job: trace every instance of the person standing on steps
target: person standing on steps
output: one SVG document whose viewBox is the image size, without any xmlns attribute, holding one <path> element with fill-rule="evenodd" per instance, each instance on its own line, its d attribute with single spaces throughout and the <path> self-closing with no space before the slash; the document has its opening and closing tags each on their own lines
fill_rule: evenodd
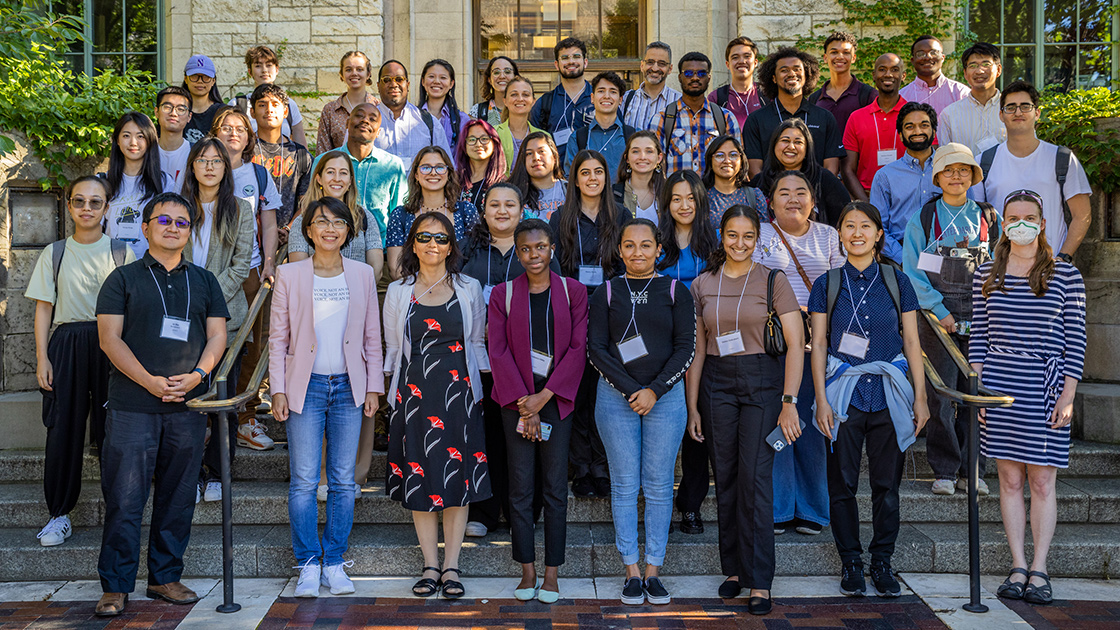
<svg viewBox="0 0 1120 630">
<path fill-rule="evenodd" d="M 567 198 L 568 182 L 564 178 L 559 151 L 548 132 L 531 132 L 526 137 L 514 159 L 509 181 L 520 189 L 523 198 L 525 215 L 530 218 L 540 218 L 547 222 L 565 203 Z"/>
<path fill-rule="evenodd" d="M 273 84 L 262 84 L 255 89 L 250 98 L 252 116 L 256 123 L 257 131 L 252 161 L 265 167 L 273 179 L 281 196 L 281 206 L 276 213 L 277 225 L 289 226 L 310 183 L 312 160 L 307 149 L 282 134 L 282 125 L 288 110 L 288 95 L 282 88 Z M 288 231 L 284 230 L 280 244 L 286 243 Z"/>
<path fill-rule="evenodd" d="M 741 129 L 745 128 L 749 115 L 761 109 L 765 101 L 753 77 L 760 58 L 758 46 L 749 38 L 742 36 L 730 40 L 725 49 L 725 62 L 732 78 L 729 83 L 719 87 L 708 95 L 709 101 L 726 109 L 734 115 Z"/>
<path fill-rule="evenodd" d="M 661 145 L 654 131 L 635 131 L 629 138 L 619 166 L 618 181 L 611 187 L 616 203 L 625 207 L 631 217 L 647 219 L 656 224 L 658 220 L 658 202 L 665 181 L 665 177 L 662 166 L 663 156 Z"/>
<path fill-rule="evenodd" d="M 170 86 L 163 89 L 157 94 L 155 115 L 158 123 L 160 162 L 161 170 L 174 180 L 174 186 L 168 192 L 179 192 L 187 169 L 187 160 L 190 150 L 190 143 L 186 142 L 183 136 L 184 129 L 191 118 L 191 97 L 189 92 L 178 86 Z"/>
<path fill-rule="evenodd" d="M 939 146 L 954 142 L 967 146 L 977 156 L 1007 139 L 1007 129 L 1000 117 L 1001 92 L 997 86 L 998 81 L 1002 74 L 1001 56 L 998 48 L 986 42 L 978 42 L 964 51 L 960 62 L 970 89 L 968 95 L 941 111 L 938 135 Z"/>
<path fill-rule="evenodd" d="M 460 110 L 454 94 L 455 84 L 455 71 L 450 62 L 437 58 L 426 63 L 421 73 L 420 100 L 421 111 L 427 111 L 435 121 L 443 128 L 450 147 L 457 147 L 463 129 L 470 119 L 467 115 Z"/>
<path fill-rule="evenodd" d="M 855 36 L 847 32 L 835 31 L 824 42 L 824 61 L 830 70 L 830 78 L 819 88 L 809 96 L 809 102 L 824 109 L 834 116 L 839 132 L 843 135 L 850 116 L 855 110 L 869 105 L 876 95 L 875 89 L 852 75 L 852 66 L 856 63 L 857 41 Z"/>
<path fill-rule="evenodd" d="M 264 84 L 275 84 L 279 70 L 279 59 L 273 50 L 266 45 L 251 47 L 245 54 L 245 62 L 248 73 L 254 83 L 254 89 Z M 304 119 L 295 100 L 289 96 L 286 104 L 288 108 L 282 124 L 282 134 L 288 137 L 294 142 L 306 148 L 307 143 Z M 245 94 L 239 94 L 226 103 L 237 108 L 247 115 L 251 115 L 249 99 Z M 251 119 L 252 132 L 256 132 L 256 121 Z"/>
<path fill-rule="evenodd" d="M 724 212 L 733 205 L 744 205 L 753 209 L 765 220 L 770 220 L 766 197 L 760 189 L 752 186 L 747 175 L 746 159 L 739 140 L 733 135 L 723 135 L 714 139 L 709 145 L 705 161 L 705 169 L 703 173 L 703 184 L 706 189 L 709 222 L 714 228 L 718 228 Z"/>
<path fill-rule="evenodd" d="M 916 79 L 901 89 L 900 94 L 907 102 L 929 104 L 939 116 L 949 105 L 966 97 L 969 91 L 968 86 L 945 76 L 942 71 L 945 57 L 941 40 L 931 35 L 924 35 L 917 38 L 911 47 L 911 61 L 914 67 Z"/>
<path fill-rule="evenodd" d="M 69 514 L 77 504 L 80 494 L 87 417 L 89 421 L 89 442 L 94 450 L 99 449 L 104 439 L 109 363 L 98 342 L 95 310 L 97 293 L 107 277 L 116 267 L 136 261 L 135 255 L 125 243 L 112 239 L 103 233 L 101 224 L 106 211 L 109 189 L 105 179 L 94 176 L 83 176 L 71 183 L 66 195 L 68 211 L 74 223 L 74 235 L 44 248 L 28 282 L 25 296 L 35 301 L 34 328 L 37 382 L 43 396 L 42 417 L 47 430 L 44 458 L 44 494 L 50 519 L 37 536 L 43 547 L 59 546 L 73 534 Z"/>
<path fill-rule="evenodd" d="M 508 85 L 519 73 L 516 62 L 508 57 L 500 55 L 491 58 L 483 75 L 485 79 L 481 87 L 482 101 L 475 104 L 470 108 L 468 114 L 471 119 L 483 120 L 495 128 L 505 117 L 506 104 L 504 98 Z"/>
<path fill-rule="evenodd" d="M 135 111 L 125 113 L 119 118 L 113 131 L 108 170 L 105 175 L 112 193 L 104 219 L 106 233 L 111 237 L 128 243 L 137 257 L 142 257 L 147 248 L 142 227 L 142 211 L 148 200 L 163 192 L 172 192 L 175 185 L 173 177 L 162 171 L 156 130 L 150 119 L 144 114 Z"/>
<path fill-rule="evenodd" d="M 896 55 L 887 52 L 876 60 L 873 70 L 873 78 L 877 92 L 874 102 L 853 112 L 849 117 L 844 132 L 844 141 L 847 157 L 842 166 L 842 174 L 844 182 L 853 199 L 860 201 L 868 201 L 875 174 L 883 167 L 905 155 L 905 148 L 899 140 L 897 130 L 897 118 L 905 102 L 897 93 L 905 77 L 905 70 L 902 60 Z"/>
<path fill-rule="evenodd" d="M 617 181 L 617 171 L 620 160 L 625 153 L 628 139 L 636 130 L 624 123 L 619 108 L 622 96 L 625 91 L 625 83 L 616 73 L 607 71 L 597 75 L 591 80 L 594 115 L 585 126 L 574 131 L 568 138 L 565 154 L 565 170 L 569 169 L 576 154 L 580 151 L 587 149 L 598 151 L 606 158 L 608 166 L 608 183 L 612 184 Z"/>
<path fill-rule="evenodd" d="M 535 133 L 547 133 L 542 129 L 534 127 L 529 123 L 529 118 L 535 99 L 533 83 L 524 77 L 516 76 L 507 83 L 505 95 L 507 106 L 505 117 L 495 128 L 501 145 L 501 153 L 505 158 L 504 172 L 505 178 L 509 179 L 522 146 L 529 136 Z"/>
<path fill-rule="evenodd" d="M 588 62 L 586 45 L 579 39 L 569 37 L 559 41 L 554 48 L 555 66 L 560 75 L 560 83 L 553 90 L 542 95 L 534 105 L 528 121 L 532 126 L 543 129 L 550 133 L 560 153 L 560 161 L 564 163 L 569 138 L 576 130 L 589 124 L 594 114 L 591 85 L 583 78 Z"/>
<path fill-rule="evenodd" d="M 688 52 L 678 62 L 678 77 L 683 95 L 678 100 L 671 102 L 658 118 L 656 129 L 665 154 L 665 168 L 666 176 L 680 170 L 689 169 L 701 174 L 706 167 L 704 157 L 710 143 L 718 136 L 729 134 L 737 137 L 741 132 L 739 124 L 729 110 L 705 99 L 711 79 L 711 60 L 701 52 Z"/>
<path fill-rule="evenodd" d="M 646 46 L 644 58 L 639 63 L 643 81 L 638 88 L 627 90 L 623 96 L 621 109 L 624 124 L 638 130 L 655 131 L 659 115 L 669 104 L 681 98 L 680 92 L 667 85 L 667 79 L 672 67 L 672 54 L 670 46 L 664 42 L 654 41 Z"/>
<path fill-rule="evenodd" d="M 378 107 L 381 114 L 380 130 L 375 139 L 376 146 L 400 158 L 403 164 L 411 164 L 414 157 L 427 147 L 438 146 L 449 155 L 453 154 L 443 127 L 435 121 L 429 112 L 421 110 L 408 100 L 409 81 L 406 67 L 400 61 L 390 60 L 383 63 L 378 73 L 378 87 L 381 103 Z"/>
<path fill-rule="evenodd" d="M 205 55 L 197 54 L 190 57 L 185 66 L 182 88 L 191 94 L 191 115 L 183 131 L 183 138 L 192 145 L 209 134 L 215 114 L 224 105 L 216 81 L 216 69 L 212 60 Z"/>
<path fill-rule="evenodd" d="M 368 56 L 360 51 L 353 50 L 344 53 L 340 60 L 339 78 L 346 86 L 346 92 L 324 106 L 320 116 L 316 140 L 316 150 L 319 155 L 348 144 L 349 119 L 359 105 L 368 104 L 377 107 L 380 103 L 377 97 L 368 90 L 368 86 L 372 85 L 374 80 L 372 66 Z"/>
<path fill-rule="evenodd" d="M 142 259 L 112 271 L 100 289 L 96 310 L 100 345 L 113 366 L 109 379 L 105 438 L 101 450 L 101 485 L 106 508 L 98 567 L 103 594 L 93 612 L 98 617 L 119 616 L 125 609 L 128 597 L 135 587 L 140 551 L 142 519 L 150 491 L 154 490 L 147 560 L 147 596 L 179 604 L 194 604 L 200 597 L 180 582 L 183 571 L 183 554 L 189 542 L 198 475 L 204 449 L 205 415 L 188 409 L 185 402 L 204 393 L 210 373 L 216 368 L 226 345 L 227 305 L 217 278 L 205 269 L 187 262 L 182 255 L 190 240 L 191 203 L 176 193 L 160 193 L 147 202 L 142 213 L 142 229 L 149 247 Z"/>
</svg>

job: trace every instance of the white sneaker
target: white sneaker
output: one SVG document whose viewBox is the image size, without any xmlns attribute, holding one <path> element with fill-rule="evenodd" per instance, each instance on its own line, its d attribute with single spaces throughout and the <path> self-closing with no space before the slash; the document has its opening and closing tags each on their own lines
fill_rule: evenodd
<svg viewBox="0 0 1120 630">
<path fill-rule="evenodd" d="M 237 432 L 237 442 L 238 446 L 262 451 L 273 449 L 275 445 L 274 440 L 268 437 L 266 428 L 257 422 L 254 417 L 247 422 L 239 426 Z"/>
<path fill-rule="evenodd" d="M 321 574 L 321 565 L 317 564 L 315 558 L 307 561 L 304 565 L 293 567 L 299 569 L 300 571 L 295 590 L 295 597 L 304 598 L 309 598 L 318 597 Z"/>
<path fill-rule="evenodd" d="M 326 502 L 328 497 L 328 486 L 325 484 L 317 486 L 316 496 L 318 502 Z"/>
<path fill-rule="evenodd" d="M 353 565 L 354 561 L 348 561 L 337 565 L 329 566 L 322 568 L 321 584 L 330 588 L 331 595 L 340 595 L 351 594 L 355 592 L 355 588 L 353 583 L 344 570 Z"/>
<path fill-rule="evenodd" d="M 956 489 L 953 480 L 949 479 L 936 479 L 932 485 L 932 493 L 936 495 L 943 495 L 947 496 L 955 494 Z"/>
<path fill-rule="evenodd" d="M 272 400 L 270 394 L 265 390 L 258 393 L 261 400 L 260 404 L 256 407 L 256 413 L 272 414 Z"/>
<path fill-rule="evenodd" d="M 988 496 L 990 492 L 988 485 L 983 478 L 978 479 L 977 492 L 978 496 Z M 963 492 L 968 492 L 968 478 L 958 478 L 955 487 Z"/>
<path fill-rule="evenodd" d="M 72 535 L 72 524 L 67 514 L 63 516 L 52 518 L 37 535 L 41 545 L 44 547 L 48 547 L 60 545 Z"/>
<path fill-rule="evenodd" d="M 355 498 L 356 500 L 361 498 L 362 492 L 362 488 L 361 484 L 356 484 L 355 494 Z"/>
<path fill-rule="evenodd" d="M 222 486 L 220 481 L 210 481 L 206 483 L 204 494 L 203 496 L 204 500 L 208 502 L 221 501 L 222 497 Z"/>
<path fill-rule="evenodd" d="M 202 496 L 202 484 L 200 483 L 196 485 L 196 498 L 195 503 L 197 504 L 201 502 Z"/>
<path fill-rule="evenodd" d="M 470 521 L 466 524 L 465 531 L 465 535 L 469 537 L 483 537 L 487 535 L 488 530 L 487 526 L 480 522 Z"/>
</svg>

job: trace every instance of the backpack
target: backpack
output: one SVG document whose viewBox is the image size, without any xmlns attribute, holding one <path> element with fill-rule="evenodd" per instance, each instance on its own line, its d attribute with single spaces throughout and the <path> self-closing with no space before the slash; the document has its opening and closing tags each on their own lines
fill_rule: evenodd
<svg viewBox="0 0 1120 630">
<path fill-rule="evenodd" d="M 509 315 L 511 307 L 512 299 L 513 279 L 505 282 L 506 287 L 505 300 L 505 311 L 507 316 Z M 569 290 L 566 278 L 561 278 L 567 304 L 570 305 L 570 297 Z"/>
<path fill-rule="evenodd" d="M 490 107 L 489 101 L 483 101 L 478 104 L 477 113 L 477 120 L 487 121 L 487 118 Z"/>
<path fill-rule="evenodd" d="M 67 239 L 56 240 L 50 245 L 51 251 L 53 277 L 57 305 L 58 293 L 58 282 L 61 268 L 61 264 L 65 253 Z M 123 241 L 116 239 L 110 239 L 110 251 L 115 267 L 120 267 L 125 264 L 128 248 L 128 244 Z M 53 321 L 53 311 L 54 305 L 52 305 L 52 313 L 50 321 Z"/>
<path fill-rule="evenodd" d="M 627 92 L 624 98 L 620 112 L 624 118 L 626 114 L 635 97 L 636 97 L 637 89 L 632 89 Z"/>
<path fill-rule="evenodd" d="M 841 278 L 843 271 L 843 267 L 828 270 L 826 278 L 827 298 L 826 302 L 827 330 L 826 342 L 831 343 L 831 322 L 834 307 L 838 297 L 841 285 Z M 902 315 L 900 290 L 897 276 L 894 268 L 883 263 L 879 263 L 879 273 L 897 311 L 900 336 L 902 333 Z"/>
<path fill-rule="evenodd" d="M 1072 215 L 1064 194 L 1064 187 L 1072 157 L 1072 152 L 1070 148 L 1065 146 L 1058 146 L 1055 161 L 1055 175 L 1059 188 L 1059 195 L 1061 200 L 1064 218 L 1067 225 L 1071 222 Z M 983 173 L 983 181 L 986 181 L 999 144 L 984 151 L 981 156 L 980 163 Z"/>
<path fill-rule="evenodd" d="M 585 150 L 588 144 L 590 129 L 590 125 L 578 128 L 575 133 L 577 148 L 580 151 Z M 630 137 L 636 130 L 632 127 L 623 123 L 623 137 L 624 141 L 628 140 Z"/>
<path fill-rule="evenodd" d="M 989 251 L 994 251 L 995 244 L 998 243 L 1001 233 L 997 220 L 994 207 L 986 202 L 976 202 L 981 208 L 981 223 L 980 232 L 987 235 L 985 239 L 989 247 Z M 939 227 L 939 221 L 936 216 L 936 201 L 942 197 L 938 195 L 924 205 L 920 211 L 920 219 L 924 234 L 927 236 L 927 245 L 936 221 Z"/>
<path fill-rule="evenodd" d="M 235 107 L 240 111 L 251 119 L 252 119 L 248 98 L 244 93 L 238 93 L 235 98 Z M 288 124 L 290 129 L 294 127 L 293 118 L 293 113 L 291 107 L 289 107 L 285 120 Z"/>
<path fill-rule="evenodd" d="M 434 146 L 434 120 L 431 115 L 427 110 L 420 110 L 421 117 L 428 129 L 430 141 L 429 144 Z"/>
<path fill-rule="evenodd" d="M 541 115 L 540 120 L 541 124 L 540 127 L 548 130 L 550 121 L 551 107 L 554 96 L 554 90 L 550 90 L 541 96 L 539 100 L 541 107 L 540 111 Z M 480 118 L 484 118 L 484 116 L 480 114 Z"/>
<path fill-rule="evenodd" d="M 664 143 L 664 152 L 668 155 L 669 144 L 671 133 L 676 129 L 676 122 L 678 115 L 678 102 L 675 101 L 666 108 L 661 132 Z M 717 129 L 718 135 L 725 135 L 727 132 L 727 120 L 722 106 L 710 107 Z"/>
</svg>

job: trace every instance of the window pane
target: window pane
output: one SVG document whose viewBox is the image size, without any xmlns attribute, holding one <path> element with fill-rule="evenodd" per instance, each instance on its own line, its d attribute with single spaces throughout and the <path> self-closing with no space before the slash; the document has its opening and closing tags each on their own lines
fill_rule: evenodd
<svg viewBox="0 0 1120 630">
<path fill-rule="evenodd" d="M 481 0 L 480 9 L 480 56 L 487 59 L 500 55 L 504 55 L 513 58 L 517 58 L 516 23 L 517 0 Z M 532 27 L 528 20 L 526 26 Z"/>
<path fill-rule="evenodd" d="M 127 35 L 126 48 L 127 52 L 157 52 L 156 0 L 126 0 L 126 31 Z"/>
<path fill-rule="evenodd" d="M 93 36 L 92 40 L 93 50 L 99 52 L 120 52 L 123 44 L 122 31 L 122 8 L 120 0 L 93 0 L 92 32 Z"/>
<path fill-rule="evenodd" d="M 1003 0 L 1004 9 L 1003 13 L 1004 19 L 1004 34 L 1003 41 L 1010 43 L 1030 43 L 1036 41 L 1035 32 L 1035 4 L 1037 0 Z"/>
<path fill-rule="evenodd" d="M 1053 87 L 1062 92 L 1068 91 L 1074 88 L 1076 68 L 1076 46 L 1057 46 L 1049 45 L 1045 47 L 1044 72 L 1044 86 Z"/>
<path fill-rule="evenodd" d="M 125 56 L 125 62 L 128 70 L 137 70 L 149 72 L 154 78 L 156 74 L 157 55 L 153 54 L 130 54 Z"/>
<path fill-rule="evenodd" d="M 1021 46 L 1023 47 L 1008 46 L 1002 48 L 1003 66 L 1004 71 L 1002 76 L 1003 86 L 1017 80 L 1022 80 L 1034 84 L 1034 67 L 1035 51 L 1034 47 Z"/>
<path fill-rule="evenodd" d="M 635 58 L 639 56 L 638 45 L 639 38 L 638 25 L 638 0 L 603 0 L 602 6 L 603 16 L 603 43 L 602 56 L 608 58 Z"/>
<path fill-rule="evenodd" d="M 969 4 L 969 27 L 977 36 L 977 40 L 995 43 L 1000 42 L 999 29 L 1001 16 L 1000 9 L 1000 0 L 971 0 Z"/>
<path fill-rule="evenodd" d="M 94 74 L 99 74 L 107 70 L 111 70 L 119 74 L 123 72 L 123 55 L 115 54 L 98 54 L 93 56 L 93 60 Z"/>
<path fill-rule="evenodd" d="M 1090 2 L 1082 5 L 1080 14 L 1081 28 L 1081 42 L 1112 42 L 1111 32 L 1112 18 L 1115 9 L 1110 8 L 1108 2 Z"/>
<path fill-rule="evenodd" d="M 79 74 L 84 73 L 84 56 L 81 54 L 65 54 L 63 59 L 69 69 L 74 72 Z"/>
<path fill-rule="evenodd" d="M 1076 8 L 1077 2 L 1073 0 L 1045 0 L 1044 6 L 1045 28 L 1045 41 L 1049 43 L 1071 43 L 1076 41 Z"/>
<path fill-rule="evenodd" d="M 583 41 L 587 48 L 589 58 L 602 58 L 599 33 L 600 24 L 596 1 L 560 0 L 560 25 L 562 37 L 572 36 Z"/>
<path fill-rule="evenodd" d="M 1112 79 L 1111 72 L 1112 67 L 1111 60 L 1111 47 L 1106 45 L 1099 46 L 1080 46 L 1080 64 L 1078 82 L 1078 87 L 1082 88 L 1103 87 L 1110 87 Z"/>
</svg>

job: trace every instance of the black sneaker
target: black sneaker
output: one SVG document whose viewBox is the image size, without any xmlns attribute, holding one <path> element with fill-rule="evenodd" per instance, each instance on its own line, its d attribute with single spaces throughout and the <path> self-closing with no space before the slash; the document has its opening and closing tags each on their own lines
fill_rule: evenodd
<svg viewBox="0 0 1120 630">
<path fill-rule="evenodd" d="M 783 535 L 788 530 L 793 528 L 794 522 L 792 521 L 788 521 L 779 523 L 777 521 L 774 525 L 774 536 Z"/>
<path fill-rule="evenodd" d="M 797 519 L 795 528 L 796 532 L 805 535 L 819 535 L 822 531 L 822 526 L 816 523 L 807 520 Z"/>
<path fill-rule="evenodd" d="M 627 580 L 621 593 L 621 600 L 623 604 L 630 605 L 642 605 L 645 601 L 645 592 L 641 578 L 635 577 Z"/>
<path fill-rule="evenodd" d="M 654 576 L 646 579 L 644 585 L 644 590 L 646 599 L 650 604 L 659 605 L 665 605 L 671 603 L 671 596 L 658 577 Z"/>
<path fill-rule="evenodd" d="M 698 512 L 682 512 L 680 524 L 679 528 L 682 533 L 689 534 L 702 534 L 704 530 L 703 522 Z"/>
<path fill-rule="evenodd" d="M 589 497 L 594 495 L 595 489 L 590 475 L 573 480 L 572 485 L 572 491 L 574 495 L 581 497 Z"/>
<path fill-rule="evenodd" d="M 593 478 L 592 482 L 594 487 L 594 495 L 601 498 L 611 498 L 611 484 L 609 478 L 603 477 L 599 477 L 597 478 Z"/>
<path fill-rule="evenodd" d="M 866 585 L 862 563 L 858 562 L 844 563 L 842 571 L 840 589 L 841 593 L 847 596 L 864 596 L 866 589 Z"/>
<path fill-rule="evenodd" d="M 879 596 L 884 597 L 898 597 L 901 591 L 900 584 L 893 576 L 889 562 L 885 561 L 874 560 L 871 565 L 870 571 L 872 582 Z"/>
</svg>

